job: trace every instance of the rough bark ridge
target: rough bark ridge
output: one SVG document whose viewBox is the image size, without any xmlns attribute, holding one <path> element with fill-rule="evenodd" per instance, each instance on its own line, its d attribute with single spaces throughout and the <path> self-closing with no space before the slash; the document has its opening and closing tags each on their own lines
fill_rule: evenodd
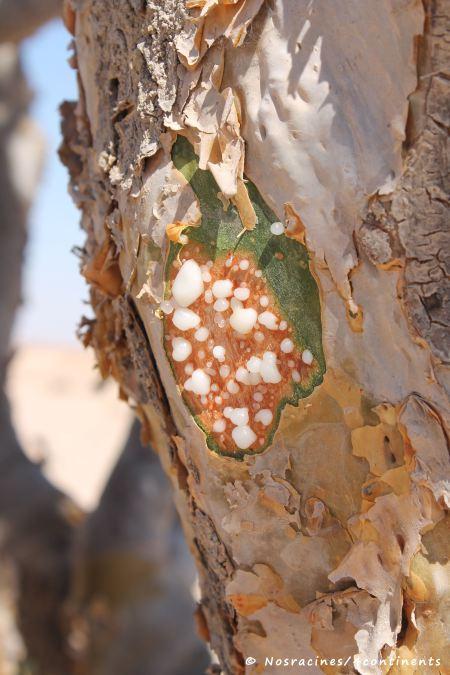
<svg viewBox="0 0 450 675">
<path fill-rule="evenodd" d="M 449 181 L 447 155 L 449 123 L 449 47 L 446 38 L 450 29 L 449 6 L 447 2 L 429 2 L 428 6 L 427 29 L 423 38 L 419 43 L 418 86 L 412 97 L 406 147 L 408 151 L 403 177 L 394 194 L 387 196 L 384 202 L 377 201 L 371 204 L 366 221 L 359 232 L 362 247 L 373 263 L 383 266 L 404 265 L 404 301 L 411 321 L 419 336 L 426 340 L 438 360 L 445 364 L 449 364 L 450 354 L 449 332 L 450 316 L 450 286 L 446 255 L 450 243 L 448 226 L 449 204 Z"/>
<path fill-rule="evenodd" d="M 71 0 L 65 15 L 73 34 L 80 87 L 79 103 L 64 106 L 65 145 L 62 151 L 87 236 L 82 271 L 90 283 L 95 320 L 85 324 L 84 342 L 95 347 L 103 375 L 115 375 L 124 395 L 136 402 L 146 431 L 173 482 L 176 502 L 199 569 L 202 597 L 199 619 L 226 673 L 281 671 L 276 658 L 311 658 L 313 672 L 401 672 L 405 666 L 395 659 L 427 659 L 411 666 L 413 672 L 436 672 L 432 659 L 448 660 L 448 603 L 445 598 L 449 555 L 446 546 L 449 465 L 446 426 L 449 405 L 445 395 L 446 353 L 440 330 L 444 323 L 443 220 L 448 210 L 443 152 L 448 121 L 443 95 L 447 85 L 449 3 L 387 0 L 377 3 L 276 0 L 203 1 L 186 3 L 195 21 L 185 20 L 184 3 L 170 0 L 161 3 L 115 0 L 106 7 L 98 0 Z M 285 216 L 290 234 L 305 241 L 322 296 L 323 345 L 328 369 L 322 384 L 296 407 L 286 406 L 270 449 L 240 462 L 211 453 L 180 396 L 163 347 L 163 329 L 159 315 L 168 245 L 167 226 L 189 224 L 197 203 L 190 187 L 178 180 L 171 163 L 171 146 L 180 132 L 193 143 L 202 168 L 213 174 L 225 204 L 230 200 L 247 228 L 255 223 L 245 184 L 243 169 L 280 220 Z M 319 659 L 341 658 L 346 665 L 326 664 Z"/>
</svg>

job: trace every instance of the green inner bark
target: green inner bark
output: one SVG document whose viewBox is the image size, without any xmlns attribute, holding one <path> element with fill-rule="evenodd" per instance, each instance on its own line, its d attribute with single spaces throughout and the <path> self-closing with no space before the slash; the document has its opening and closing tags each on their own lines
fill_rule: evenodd
<svg viewBox="0 0 450 675">
<path fill-rule="evenodd" d="M 268 447 L 278 426 L 281 413 L 286 404 L 297 405 L 300 399 L 309 396 L 317 385 L 321 383 L 325 369 L 325 361 L 322 346 L 322 331 L 319 293 L 315 280 L 310 271 L 308 253 L 306 247 L 285 235 L 275 236 L 270 231 L 271 224 L 278 219 L 262 198 L 252 181 L 245 183 L 259 222 L 254 229 L 241 235 L 243 228 L 237 209 L 231 203 L 226 212 L 218 196 L 219 188 L 211 173 L 198 168 L 198 160 L 190 143 L 180 135 L 173 147 L 172 156 L 175 166 L 189 182 L 199 201 L 202 217 L 199 226 L 184 230 L 191 242 L 198 242 L 213 261 L 232 252 L 252 256 L 257 262 L 278 303 L 280 314 L 293 328 L 293 337 L 300 350 L 308 349 L 313 353 L 316 365 L 307 383 L 292 383 L 292 395 L 279 401 L 274 416 L 273 422 L 265 444 L 258 452 L 262 451 Z M 214 451 L 240 458 L 254 451 L 238 451 L 231 453 L 224 453 L 209 434 L 207 429 L 203 429 L 207 436 L 208 447 Z M 166 269 L 167 282 L 172 264 L 182 245 L 171 243 Z"/>
</svg>

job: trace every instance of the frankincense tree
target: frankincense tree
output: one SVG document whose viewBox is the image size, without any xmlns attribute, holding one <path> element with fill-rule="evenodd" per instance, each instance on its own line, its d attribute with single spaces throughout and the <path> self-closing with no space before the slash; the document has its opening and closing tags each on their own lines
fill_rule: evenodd
<svg viewBox="0 0 450 675">
<path fill-rule="evenodd" d="M 84 340 L 95 348 L 102 374 L 115 376 L 123 394 L 137 407 L 146 434 L 172 480 L 175 500 L 199 571 L 202 596 L 198 621 L 226 673 L 279 672 L 278 658 L 312 659 L 312 672 L 402 672 L 401 658 L 416 672 L 431 672 L 448 657 L 446 578 L 448 571 L 448 479 L 447 416 L 449 294 L 444 255 L 448 214 L 447 136 L 448 128 L 449 0 L 410 0 L 186 0 L 68 0 L 65 21 L 74 38 L 73 66 L 78 69 L 79 101 L 63 106 L 65 142 L 62 152 L 86 234 L 82 271 L 89 283 L 95 319 L 85 323 Z M 335 657 L 348 665 L 323 665 Z"/>
</svg>

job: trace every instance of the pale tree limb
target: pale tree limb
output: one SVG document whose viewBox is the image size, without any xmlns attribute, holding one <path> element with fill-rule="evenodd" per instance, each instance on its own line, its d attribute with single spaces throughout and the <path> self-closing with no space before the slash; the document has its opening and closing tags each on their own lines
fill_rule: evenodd
<svg viewBox="0 0 450 675">
<path fill-rule="evenodd" d="M 62 4 L 61 0 L 0 0 L 0 42 L 11 42 L 18 43 L 25 38 L 29 36 L 48 21 L 60 15 Z"/>
</svg>

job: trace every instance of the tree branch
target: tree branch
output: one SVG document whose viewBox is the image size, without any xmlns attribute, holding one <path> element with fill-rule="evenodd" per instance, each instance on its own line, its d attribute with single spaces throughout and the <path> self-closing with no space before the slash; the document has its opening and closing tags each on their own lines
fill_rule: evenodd
<svg viewBox="0 0 450 675">
<path fill-rule="evenodd" d="M 0 0 L 0 42 L 13 42 L 17 43 L 29 36 L 42 25 L 48 21 L 60 15 L 61 11 L 61 0 Z"/>
</svg>

